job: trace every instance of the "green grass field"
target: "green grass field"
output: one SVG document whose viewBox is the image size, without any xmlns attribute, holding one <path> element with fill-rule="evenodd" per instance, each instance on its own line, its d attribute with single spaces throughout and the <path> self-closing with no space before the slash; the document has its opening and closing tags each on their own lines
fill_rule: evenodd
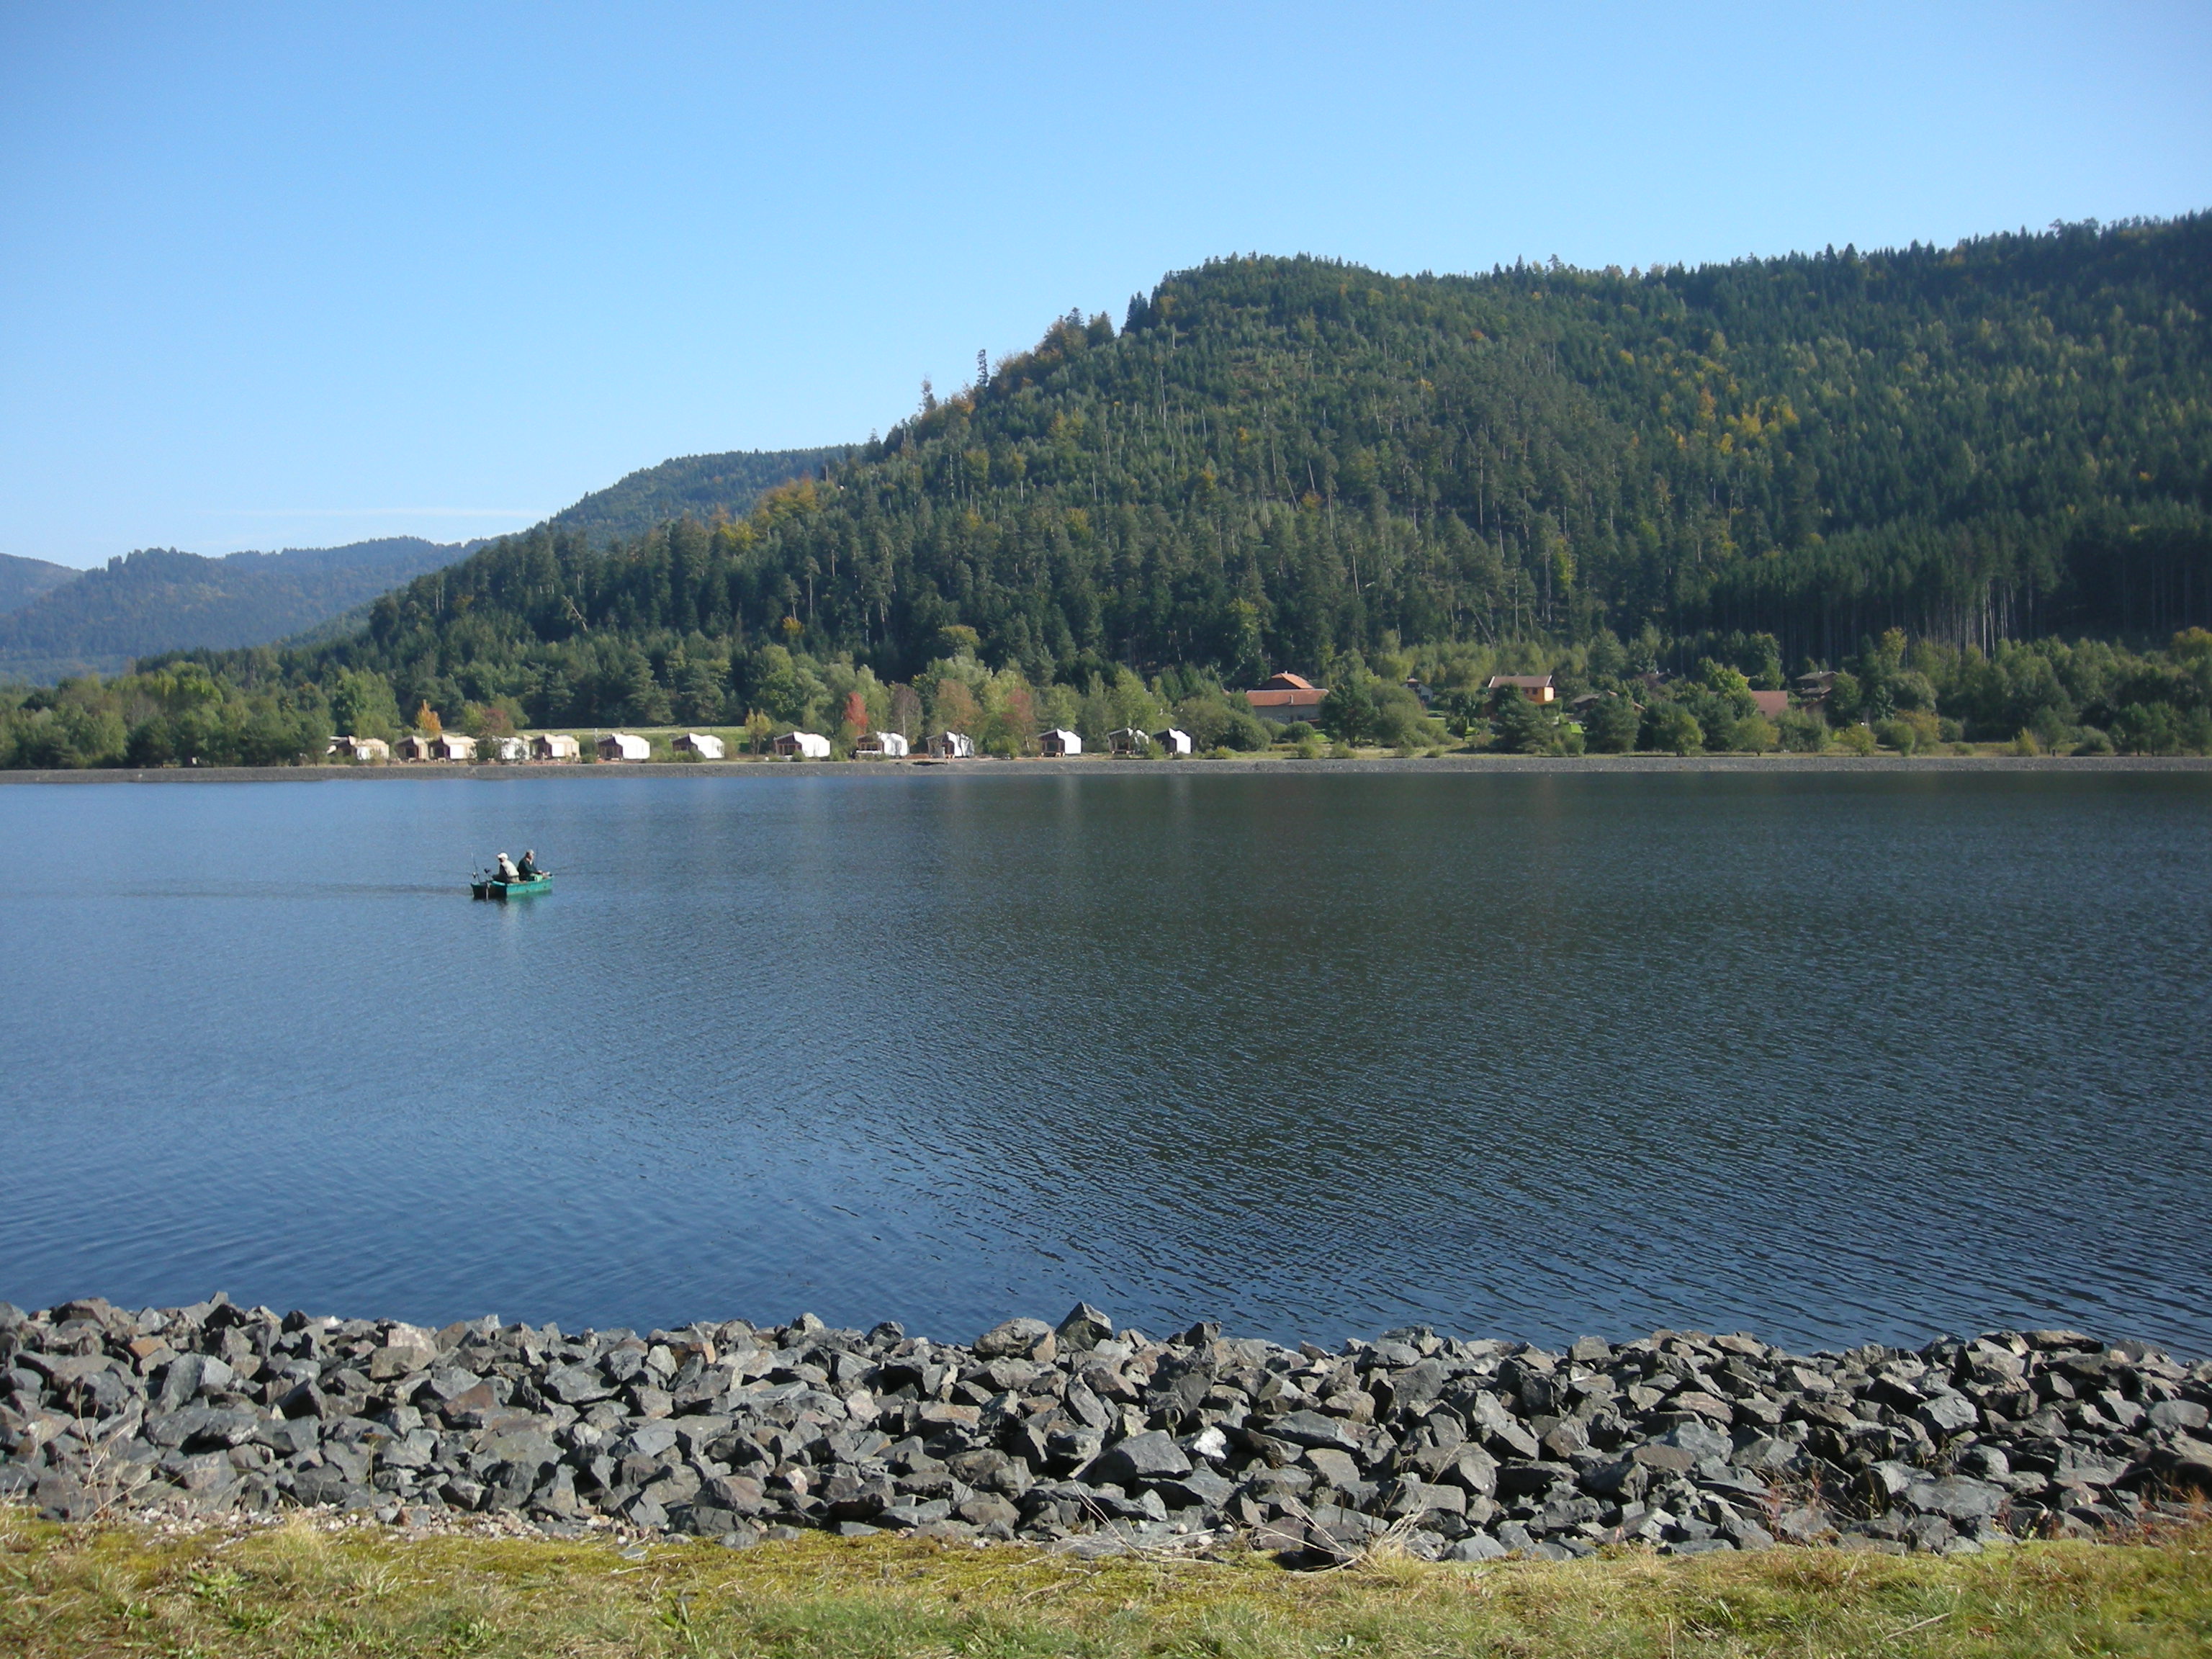
<svg viewBox="0 0 2212 1659">
<path fill-rule="evenodd" d="M 1899 1558 L 1821 1549 L 1668 1560 L 1634 1552 L 1581 1562 L 1437 1566 L 1386 1557 L 1322 1574 L 1289 1574 L 1265 1560 L 1079 1559 L 1025 1549 L 817 1536 L 736 1553 L 683 1540 L 625 1551 L 614 1543 L 402 1536 L 373 1528 L 322 1530 L 302 1520 L 240 1534 L 164 1538 L 130 1527 L 61 1527 L 21 1518 L 0 1518 L 0 1652 L 31 1659 L 92 1655 L 228 1656 L 896 1656 L 1024 1659 L 1029 1656 L 1160 1656 L 1167 1659 L 1271 1659 L 1330 1655 L 1498 1655 L 1517 1659 L 1690 1659 L 1690 1656 L 2201 1656 L 2212 1651 L 2212 1526 L 2132 1545 L 2032 1544 L 1964 1559 Z"/>
</svg>

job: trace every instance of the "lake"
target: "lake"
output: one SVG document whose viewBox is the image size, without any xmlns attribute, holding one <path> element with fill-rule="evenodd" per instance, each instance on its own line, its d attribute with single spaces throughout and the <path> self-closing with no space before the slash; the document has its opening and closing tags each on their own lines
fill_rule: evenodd
<svg viewBox="0 0 2212 1659">
<path fill-rule="evenodd" d="M 1135 766 L 1097 773 L 763 769 L 757 775 L 0 787 L 0 1297 L 29 1307 L 90 1293 L 138 1306 L 204 1297 L 438 1323 L 474 1315 L 641 1329 L 702 1317 L 876 1322 L 962 1340 L 1015 1311 L 1056 1318 L 1079 1297 L 1154 1333 L 1211 1317 L 1238 1334 L 1329 1341 L 1405 1324 L 1550 1341 L 1689 1327 L 1824 1347 L 2052 1323 L 2212 1351 L 2212 775 L 1168 774 Z M 471 867 L 528 845 L 558 874 L 553 894 L 503 907 L 467 898 Z"/>
</svg>

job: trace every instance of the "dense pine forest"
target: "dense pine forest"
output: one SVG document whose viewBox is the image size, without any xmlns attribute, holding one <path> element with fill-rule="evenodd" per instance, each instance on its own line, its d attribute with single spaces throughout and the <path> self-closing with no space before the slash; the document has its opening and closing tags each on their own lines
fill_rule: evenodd
<svg viewBox="0 0 2212 1659">
<path fill-rule="evenodd" d="M 949 396 L 933 392 L 891 430 L 733 516 L 680 517 L 611 544 L 558 522 L 506 539 L 379 600 L 359 635 L 306 652 L 207 653 L 159 665 L 240 700 L 343 716 L 358 704 L 538 724 L 837 720 L 857 693 L 870 718 L 933 718 L 951 684 L 1006 721 L 1103 717 L 1106 705 L 1176 707 L 1289 668 L 1335 685 L 1341 735 L 1547 744 L 1678 746 L 1652 711 L 1830 668 L 1844 676 L 1820 712 L 1827 728 L 1950 736 L 2194 747 L 2212 688 L 2194 635 L 2212 618 L 2212 216 L 2166 222 L 2069 226 L 1936 246 L 1636 271 L 1523 266 L 1474 277 L 1394 277 L 1319 258 L 1231 258 L 1171 276 L 1114 319 L 1072 313 Z M 1556 669 L 1565 686 L 1620 700 L 1565 732 L 1503 732 L 1471 692 L 1492 667 Z M 1707 746 L 1765 740 L 1739 700 L 1695 721 Z M 1412 676 L 1432 690 L 1425 711 L 1401 684 Z M 1255 741 L 1242 715 L 1219 735 Z"/>
</svg>

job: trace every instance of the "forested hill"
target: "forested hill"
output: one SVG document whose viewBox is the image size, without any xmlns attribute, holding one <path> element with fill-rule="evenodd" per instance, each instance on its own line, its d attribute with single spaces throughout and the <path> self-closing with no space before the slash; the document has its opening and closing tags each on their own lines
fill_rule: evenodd
<svg viewBox="0 0 2212 1659">
<path fill-rule="evenodd" d="M 327 549 L 240 553 L 216 560 L 170 550 L 141 550 L 80 574 L 0 619 L 0 678 L 50 681 L 68 674 L 119 672 L 134 658 L 188 648 L 229 648 L 264 644 L 300 633 L 424 573 L 452 563 L 479 544 L 440 544 L 413 538 L 392 538 Z"/>
<path fill-rule="evenodd" d="M 79 577 L 79 570 L 43 561 L 0 554 L 0 615 L 20 609 L 45 593 Z"/>
<path fill-rule="evenodd" d="M 587 495 L 550 520 L 555 526 L 580 532 L 594 544 L 637 537 L 662 524 L 689 515 L 704 524 L 746 514 L 768 489 L 805 477 L 816 476 L 851 453 L 849 445 L 769 452 L 734 452 L 680 458 L 630 473 L 614 484 Z"/>
<path fill-rule="evenodd" d="M 1949 248 L 1818 254 L 1645 273 L 1524 267 L 1474 277 L 1395 277 L 1314 258 L 1231 258 L 1173 276 L 1131 304 L 1124 327 L 1072 314 L 977 386 L 925 408 L 817 479 L 770 491 L 744 520 L 660 527 L 608 552 L 558 526 L 507 539 L 377 603 L 365 635 L 281 669 L 297 680 L 367 666 L 390 677 L 405 707 L 510 697 L 534 720 L 611 719 L 687 665 L 724 664 L 744 697 L 745 652 L 770 641 L 905 678 L 972 629 L 987 661 L 1077 685 L 1114 665 L 1198 665 L 1229 680 L 1424 643 L 1771 634 L 1788 665 L 1838 659 L 1886 629 L 1975 645 L 2060 631 L 2158 639 L 2212 612 L 2212 217 L 1990 237 Z"/>
</svg>

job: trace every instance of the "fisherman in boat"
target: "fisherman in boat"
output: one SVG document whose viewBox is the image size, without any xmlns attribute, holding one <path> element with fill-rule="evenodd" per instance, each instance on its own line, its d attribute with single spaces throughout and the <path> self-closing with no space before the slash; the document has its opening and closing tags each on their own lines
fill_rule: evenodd
<svg viewBox="0 0 2212 1659">
<path fill-rule="evenodd" d="M 518 883 L 526 878 L 512 861 L 508 854 L 502 851 L 497 855 L 495 878 L 503 883 Z"/>
<path fill-rule="evenodd" d="M 526 881 L 534 879 L 541 873 L 536 863 L 534 850 L 526 850 L 518 867 L 519 878 Z"/>
</svg>

